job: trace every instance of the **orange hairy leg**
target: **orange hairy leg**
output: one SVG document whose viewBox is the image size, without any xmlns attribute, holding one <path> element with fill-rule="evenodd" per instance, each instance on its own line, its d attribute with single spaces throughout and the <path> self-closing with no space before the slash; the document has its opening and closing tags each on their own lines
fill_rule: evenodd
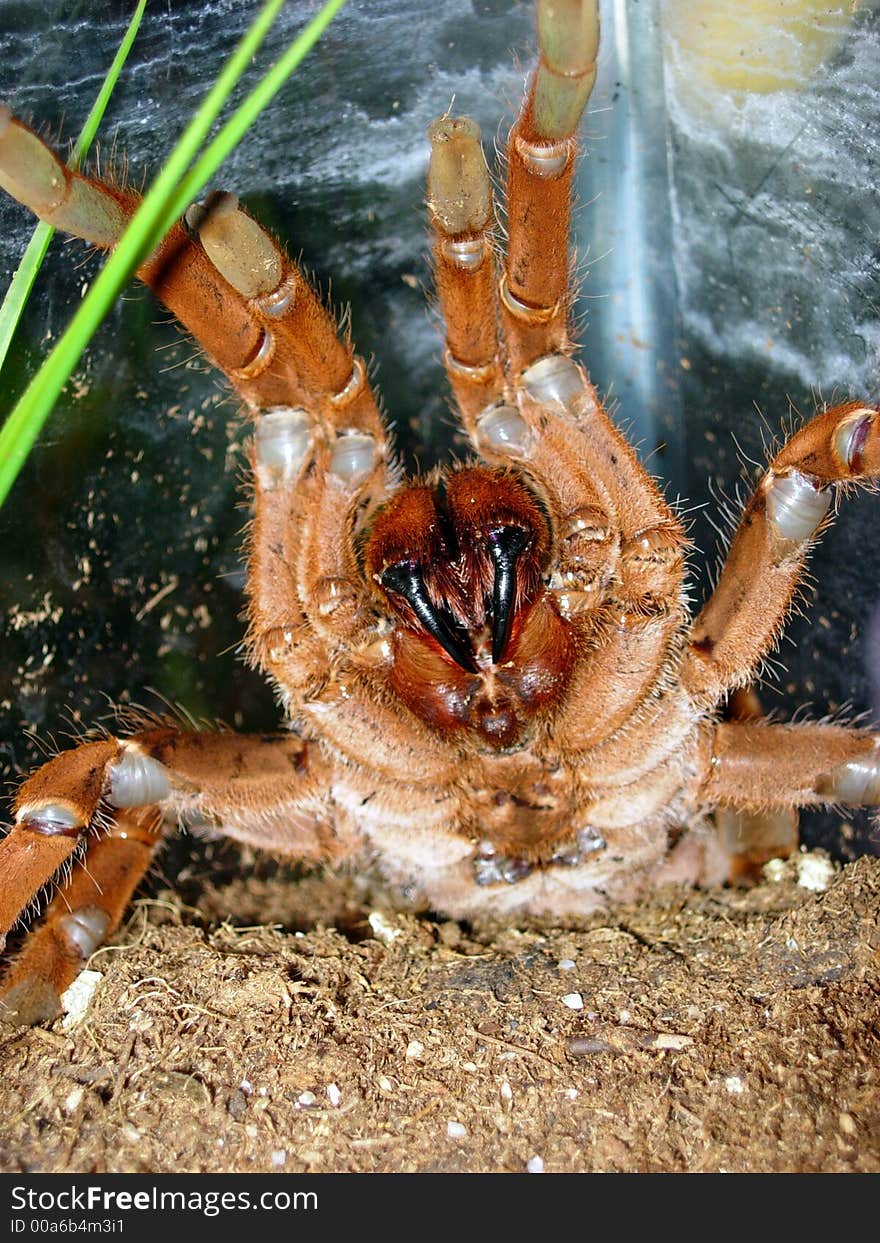
<svg viewBox="0 0 880 1243">
<path fill-rule="evenodd" d="M 117 812 L 104 835 L 88 840 L 86 852 L 75 859 L 69 879 L 63 883 L 46 909 L 41 925 L 29 935 L 0 991 L 0 1014 L 8 1022 L 36 1023 L 53 1018 L 60 1008 L 60 997 L 82 969 L 91 954 L 115 931 L 122 919 L 134 891 L 149 866 L 162 835 L 162 821 L 155 806 Z"/>
<path fill-rule="evenodd" d="M 428 182 L 428 209 L 434 233 L 432 252 L 435 287 L 446 328 L 445 369 L 461 418 L 472 421 L 479 412 L 502 397 L 506 382 L 497 327 L 496 294 L 496 256 L 492 233 L 494 222 L 490 178 L 480 142 L 480 129 L 470 118 L 440 117 L 429 129 L 431 148 Z"/>
<path fill-rule="evenodd" d="M 712 762 L 703 789 L 709 803 L 757 809 L 773 806 L 800 807 L 824 804 L 841 804 L 851 806 L 872 806 L 880 802 L 880 734 L 821 723 L 797 725 L 739 722 L 717 725 L 712 746 Z"/>
<path fill-rule="evenodd" d="M 576 0 L 539 0 L 537 10 L 540 56 L 525 104 L 508 138 L 507 173 L 508 247 L 500 301 L 508 353 L 513 374 L 545 354 L 566 349 L 569 344 L 568 319 L 570 306 L 569 237 L 572 185 L 577 146 L 576 133 L 582 112 L 595 81 L 599 32 L 597 8 Z"/>
<path fill-rule="evenodd" d="M 4 878 L 0 889 L 0 942 L 41 889 L 71 857 L 98 809 L 104 792 L 108 767 L 119 759 L 120 748 L 115 739 L 82 745 L 73 752 L 62 753 L 36 771 L 19 789 L 13 807 L 15 822 L 11 831 L 0 843 L 0 869 Z"/>
<path fill-rule="evenodd" d="M 75 857 L 78 845 L 87 847 L 87 858 L 107 859 L 108 878 L 121 869 L 119 882 L 111 884 L 102 910 L 116 922 L 128 897 L 117 899 L 113 895 L 128 883 L 134 888 L 150 857 L 119 843 L 136 839 L 152 848 L 161 835 L 160 822 L 180 820 L 197 826 L 219 827 L 238 840 L 300 858 L 322 858 L 346 853 L 350 845 L 329 828 L 327 764 L 294 734 L 255 737 L 213 732 L 188 732 L 165 726 L 142 731 L 124 740 L 112 739 L 81 745 L 52 759 L 22 784 L 15 802 L 15 825 L 0 844 L 0 865 L 4 880 L 0 895 L 0 936 L 4 937 L 44 886 L 73 859 L 75 879 L 82 869 Z M 60 912 L 67 899 L 59 895 L 52 909 Z"/>
<path fill-rule="evenodd" d="M 254 409 L 330 396 L 343 403 L 348 424 L 376 432 L 380 417 L 361 363 L 337 336 L 334 322 L 299 271 L 255 221 L 239 210 L 234 195 L 216 194 L 203 206 L 191 207 L 186 216 L 190 231 L 177 223 L 137 271 L 225 373 L 246 402 Z M 0 113 L 0 184 L 46 221 L 104 249 L 112 249 L 139 203 L 139 196 L 71 170 L 33 132 L 4 109 Z"/>
<path fill-rule="evenodd" d="M 715 703 L 729 690 L 747 683 L 778 637 L 801 578 L 808 549 L 825 524 L 832 506 L 834 484 L 868 482 L 880 477 L 880 411 L 853 401 L 823 412 L 797 432 L 773 460 L 742 515 L 714 591 L 693 625 L 681 680 L 697 699 Z"/>
<path fill-rule="evenodd" d="M 760 878 L 762 868 L 770 859 L 789 857 L 798 847 L 799 816 L 796 807 L 775 803 L 770 806 L 765 799 L 759 807 L 719 805 L 714 813 L 720 840 L 731 860 L 730 881 L 754 882 Z M 765 717 L 756 688 L 749 686 L 733 690 L 725 705 L 724 716 L 727 722 L 760 726 Z"/>
</svg>

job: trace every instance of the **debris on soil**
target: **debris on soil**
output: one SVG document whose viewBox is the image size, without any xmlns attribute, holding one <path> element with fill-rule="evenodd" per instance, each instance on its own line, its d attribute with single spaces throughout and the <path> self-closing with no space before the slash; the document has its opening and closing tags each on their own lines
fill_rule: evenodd
<svg viewBox="0 0 880 1243">
<path fill-rule="evenodd" d="M 349 878 L 236 880 L 203 890 L 197 913 L 166 892 L 138 904 L 119 945 L 100 950 L 89 963 L 87 1010 L 45 1028 L 0 1027 L 4 1073 L 0 1090 L 0 1170 L 5 1172 L 390 1171 L 880 1171 L 880 859 L 864 858 L 840 870 L 804 865 L 802 856 L 773 868 L 772 877 L 750 891 L 661 892 L 649 904 L 620 908 L 568 929 L 468 927 L 359 904 Z M 301 910 L 307 905 L 344 918 L 304 931 Z"/>
</svg>

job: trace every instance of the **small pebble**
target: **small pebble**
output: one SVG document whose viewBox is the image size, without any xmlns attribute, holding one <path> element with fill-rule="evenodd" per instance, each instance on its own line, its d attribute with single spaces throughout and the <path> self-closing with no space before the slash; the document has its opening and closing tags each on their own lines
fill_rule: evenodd
<svg viewBox="0 0 880 1243">
<path fill-rule="evenodd" d="M 286 1151 L 278 1149 L 280 1150 L 274 1150 L 271 1154 L 271 1160 L 274 1167 L 282 1167 L 286 1162 L 287 1155 Z"/>
<path fill-rule="evenodd" d="M 564 971 L 570 971 L 575 969 L 576 965 L 575 961 L 569 958 L 564 958 L 558 962 L 558 969 Z"/>
<path fill-rule="evenodd" d="M 658 1033 L 652 1042 L 652 1047 L 665 1050 L 682 1050 L 694 1044 L 693 1039 L 683 1034 L 671 1033 Z"/>
<path fill-rule="evenodd" d="M 814 892 L 825 892 L 834 878 L 835 871 L 833 862 L 826 856 L 818 852 L 809 852 L 797 857 L 796 864 L 797 882 L 799 886 Z"/>
<path fill-rule="evenodd" d="M 772 859 L 764 865 L 762 871 L 765 878 L 771 883 L 777 884 L 783 882 L 787 874 L 786 862 L 781 859 Z"/>
<path fill-rule="evenodd" d="M 92 997 L 103 977 L 102 973 L 90 970 L 82 970 L 67 989 L 61 994 L 60 1001 L 64 1015 L 61 1025 L 64 1031 L 71 1031 L 83 1020 Z"/>
<path fill-rule="evenodd" d="M 335 1108 L 339 1106 L 341 1099 L 341 1091 L 335 1083 L 329 1083 L 326 1088 L 326 1093 L 331 1105 Z"/>
<path fill-rule="evenodd" d="M 458 1121 L 449 1121 L 447 1125 L 447 1134 L 449 1138 L 460 1139 L 466 1137 L 467 1133 L 466 1127 Z"/>
<path fill-rule="evenodd" d="M 317 1098 L 314 1092 L 306 1089 L 297 1099 L 296 1104 L 298 1108 L 313 1108 L 317 1103 Z"/>
<path fill-rule="evenodd" d="M 63 1106 L 65 1113 L 69 1114 L 73 1112 L 82 1101 L 84 1094 L 84 1090 L 80 1085 L 71 1091 L 65 1101 Z"/>
<path fill-rule="evenodd" d="M 424 1055 L 425 1047 L 421 1041 L 415 1039 L 410 1041 L 406 1049 L 405 1056 L 407 1060 L 418 1060 Z"/>
<path fill-rule="evenodd" d="M 526 1168 L 529 1173 L 536 1174 L 544 1173 L 544 1161 L 540 1156 L 536 1155 L 531 1157 L 526 1164 Z"/>
<path fill-rule="evenodd" d="M 563 1004 L 572 1010 L 579 1011 L 583 1009 L 584 1005 L 583 999 L 581 994 L 577 992 L 573 992 L 563 996 L 562 999 Z"/>
<path fill-rule="evenodd" d="M 742 1079 L 738 1076 L 730 1076 L 725 1079 L 725 1087 L 730 1094 L 742 1094 L 745 1089 Z"/>
<path fill-rule="evenodd" d="M 368 921 L 375 937 L 387 946 L 402 935 L 402 929 L 398 927 L 381 912 L 375 911 L 369 914 Z"/>
</svg>

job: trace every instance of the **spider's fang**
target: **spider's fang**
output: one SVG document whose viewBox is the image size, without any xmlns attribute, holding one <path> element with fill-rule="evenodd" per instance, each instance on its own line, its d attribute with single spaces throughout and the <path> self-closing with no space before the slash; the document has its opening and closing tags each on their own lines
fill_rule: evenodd
<svg viewBox="0 0 880 1243">
<path fill-rule="evenodd" d="M 452 628 L 447 619 L 437 612 L 428 597 L 419 567 L 411 562 L 399 562 L 389 566 L 382 572 L 380 580 L 383 587 L 401 596 L 407 601 L 420 622 L 460 667 L 471 673 L 478 673 L 473 655 Z"/>
<path fill-rule="evenodd" d="M 528 532 L 520 526 L 507 525 L 490 532 L 488 548 L 495 567 L 493 587 L 492 654 L 493 663 L 498 664 L 504 651 L 509 636 L 517 588 L 516 571 L 517 558 L 524 552 L 528 544 Z"/>
</svg>

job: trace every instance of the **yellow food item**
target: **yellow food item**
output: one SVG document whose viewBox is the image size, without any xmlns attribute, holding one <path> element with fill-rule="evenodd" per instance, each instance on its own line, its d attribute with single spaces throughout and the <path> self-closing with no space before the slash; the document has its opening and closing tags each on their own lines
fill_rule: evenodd
<svg viewBox="0 0 880 1243">
<path fill-rule="evenodd" d="M 667 66 L 697 89 L 711 87 L 725 91 L 763 93 L 801 88 L 840 43 L 858 7 L 858 0 L 835 4 L 816 0 L 730 0 L 708 4 L 699 0 L 665 0 L 663 18 L 668 47 Z"/>
</svg>

